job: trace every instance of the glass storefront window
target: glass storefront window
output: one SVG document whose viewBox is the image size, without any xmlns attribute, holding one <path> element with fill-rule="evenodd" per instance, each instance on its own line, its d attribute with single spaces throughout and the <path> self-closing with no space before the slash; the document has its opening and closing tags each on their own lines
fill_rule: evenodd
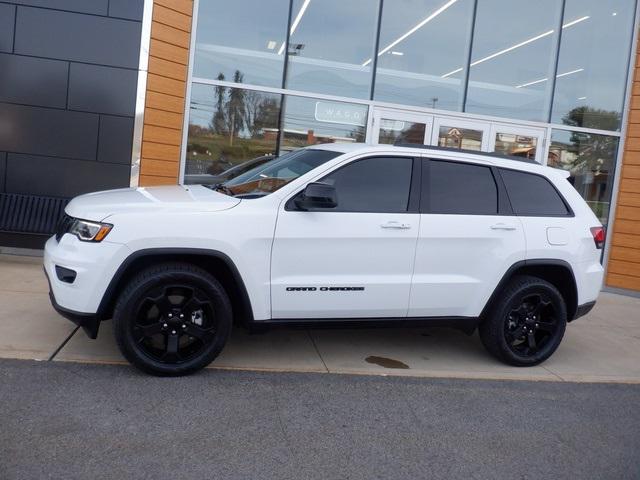
<svg viewBox="0 0 640 480">
<path fill-rule="evenodd" d="M 220 0 L 203 0 L 199 1 L 193 75 L 197 77 L 276 87 L 281 87 L 284 63 L 284 56 L 279 51 L 285 40 L 289 7 L 289 0 L 235 0 L 231 2 Z"/>
<path fill-rule="evenodd" d="M 550 96 L 550 77 L 554 64 L 556 38 L 562 2 L 554 0 L 512 0 L 507 2 L 503 0 L 483 0 L 478 3 L 474 34 L 467 99 L 465 110 L 474 113 L 534 121 L 546 121 L 548 116 L 548 100 Z"/>
<path fill-rule="evenodd" d="M 370 97 L 371 72 L 371 58 L 374 49 L 378 12 L 378 0 L 294 0 L 293 4 L 289 46 L 289 61 L 286 84 L 286 88 L 362 99 Z"/>
<path fill-rule="evenodd" d="M 618 137 L 571 131 L 553 130 L 548 162 L 549 166 L 569 170 L 571 175 L 569 179 L 576 189 L 588 203 L 601 222 L 606 225 L 608 221 L 609 211 L 613 185 L 618 142 Z"/>
<path fill-rule="evenodd" d="M 367 122 L 368 107 L 364 105 L 292 96 L 286 96 L 284 105 L 283 128 L 281 151 L 322 143 L 351 142 L 364 142 Z"/>
<path fill-rule="evenodd" d="M 454 148 L 463 150 L 480 151 L 482 147 L 483 131 L 467 128 L 463 128 L 444 126 L 443 124 L 439 129 L 438 145 L 442 147 Z"/>
<path fill-rule="evenodd" d="M 280 95 L 227 87 L 192 84 L 185 172 L 186 183 L 192 175 L 207 176 L 225 176 L 229 170 L 248 160 L 259 162 L 276 153 L 279 114 L 281 99 Z"/>
<path fill-rule="evenodd" d="M 497 132 L 495 135 L 495 141 L 494 152 L 496 152 L 508 156 L 512 156 L 526 158 L 532 160 L 536 160 L 536 155 L 538 140 L 536 136 L 523 135 L 509 132 L 505 133 Z"/>
<path fill-rule="evenodd" d="M 473 11 L 473 0 L 405 0 L 401 2 L 385 2 L 383 6 L 377 67 L 375 81 L 374 98 L 381 101 L 440 109 L 461 111 L 462 107 L 464 67 L 467 62 Z"/>
<path fill-rule="evenodd" d="M 620 126 L 632 34 L 635 4 L 635 0 L 567 0 L 565 8 L 565 21 L 585 19 L 571 28 L 565 28 L 562 33 L 552 116 L 552 123 L 562 123 L 574 126 L 607 130 L 619 130 Z"/>
<path fill-rule="evenodd" d="M 418 144 L 425 144 L 426 124 L 417 122 L 403 121 L 399 120 L 382 118 L 380 122 L 379 135 L 378 144 L 399 144 L 403 143 Z"/>
</svg>

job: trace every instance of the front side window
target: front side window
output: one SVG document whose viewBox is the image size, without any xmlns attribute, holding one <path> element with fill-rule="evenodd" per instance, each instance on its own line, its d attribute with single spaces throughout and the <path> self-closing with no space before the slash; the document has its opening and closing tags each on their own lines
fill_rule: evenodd
<svg viewBox="0 0 640 480">
<path fill-rule="evenodd" d="M 330 211 L 351 212 L 401 213 L 407 211 L 410 191 L 413 158 L 385 157 L 376 157 L 356 161 L 330 174 L 321 181 L 335 187 L 339 205 Z"/>
<path fill-rule="evenodd" d="M 498 213 L 498 195 L 496 183 L 489 167 L 465 163 L 433 160 L 425 164 L 426 168 L 422 178 L 421 212 L 437 214 L 495 215 Z"/>
<path fill-rule="evenodd" d="M 569 214 L 568 210 L 565 203 L 556 190 L 547 179 L 542 176 L 519 171 L 504 169 L 500 169 L 501 174 L 513 209 L 516 215 L 532 216 L 565 216 Z"/>
<path fill-rule="evenodd" d="M 263 196 L 279 189 L 295 179 L 341 154 L 340 152 L 321 150 L 303 149 L 289 153 L 246 172 L 224 183 L 216 188 L 223 192 L 232 195 L 245 195 L 251 197 Z"/>
</svg>

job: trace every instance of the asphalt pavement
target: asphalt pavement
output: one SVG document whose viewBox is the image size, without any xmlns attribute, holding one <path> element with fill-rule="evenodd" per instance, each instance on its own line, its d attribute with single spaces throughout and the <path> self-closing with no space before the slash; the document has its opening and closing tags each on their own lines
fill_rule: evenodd
<svg viewBox="0 0 640 480">
<path fill-rule="evenodd" d="M 604 383 L 599 384 L 534 381 L 444 379 L 327 374 L 206 370 L 187 378 L 157 378 L 144 375 L 127 366 L 15 360 L 0 360 L 0 479 L 24 479 L 261 479 L 548 479 L 640 479 L 640 385 Z"/>
</svg>

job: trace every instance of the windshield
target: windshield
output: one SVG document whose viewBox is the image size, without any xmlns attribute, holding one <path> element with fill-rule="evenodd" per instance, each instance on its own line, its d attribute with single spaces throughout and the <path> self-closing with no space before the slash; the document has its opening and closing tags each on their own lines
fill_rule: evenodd
<svg viewBox="0 0 640 480">
<path fill-rule="evenodd" d="M 301 149 L 283 155 L 264 164 L 258 166 L 218 186 L 217 190 L 230 195 L 238 195 L 261 196 L 274 192 L 295 179 L 341 154 L 340 152 L 309 149 Z"/>
</svg>

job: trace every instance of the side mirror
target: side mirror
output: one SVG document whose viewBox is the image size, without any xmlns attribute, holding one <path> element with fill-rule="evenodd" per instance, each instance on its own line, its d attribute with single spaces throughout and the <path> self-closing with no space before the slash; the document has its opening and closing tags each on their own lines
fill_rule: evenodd
<svg viewBox="0 0 640 480">
<path fill-rule="evenodd" d="M 309 183 L 303 192 L 295 198 L 294 203 L 298 209 L 303 210 L 330 209 L 335 208 L 338 204 L 336 191 L 333 186 L 323 183 Z"/>
</svg>

